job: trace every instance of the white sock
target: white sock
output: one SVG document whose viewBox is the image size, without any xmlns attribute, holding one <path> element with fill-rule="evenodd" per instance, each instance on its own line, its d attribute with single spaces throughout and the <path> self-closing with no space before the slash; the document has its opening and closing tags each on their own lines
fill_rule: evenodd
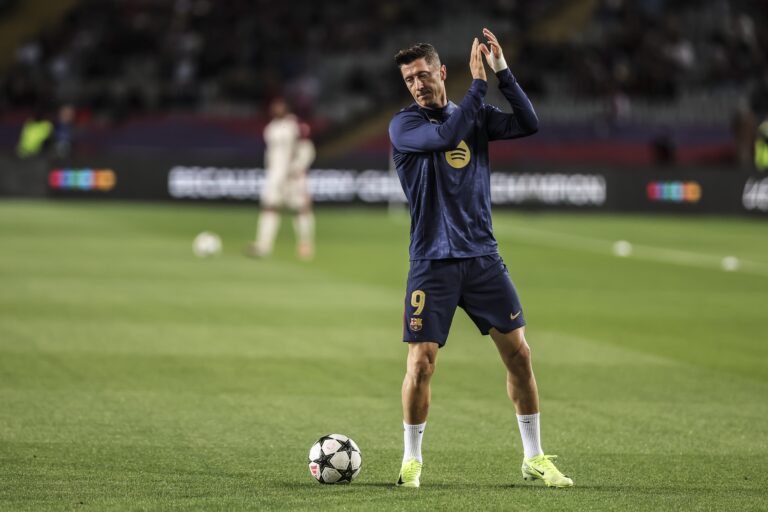
<svg viewBox="0 0 768 512">
<path fill-rule="evenodd" d="M 313 213 L 309 212 L 304 212 L 296 215 L 294 219 L 294 227 L 297 239 L 300 244 L 312 244 L 314 239 L 314 232 L 315 222 Z"/>
<path fill-rule="evenodd" d="M 263 255 L 267 255 L 272 252 L 279 225 L 279 216 L 277 212 L 269 210 L 261 211 L 258 222 L 256 241 L 256 249 Z"/>
<path fill-rule="evenodd" d="M 415 458 L 422 463 L 421 445 L 426 423 L 425 423 L 414 425 L 403 424 L 404 428 L 404 451 L 403 462 Z"/>
<path fill-rule="evenodd" d="M 540 439 L 540 428 L 539 413 L 528 415 L 517 415 L 518 424 L 522 440 L 524 451 L 524 457 L 528 458 L 543 454 Z"/>
</svg>

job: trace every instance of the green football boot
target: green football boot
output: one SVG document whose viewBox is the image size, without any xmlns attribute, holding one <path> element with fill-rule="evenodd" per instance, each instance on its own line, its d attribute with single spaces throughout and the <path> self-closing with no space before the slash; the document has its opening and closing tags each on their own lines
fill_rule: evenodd
<svg viewBox="0 0 768 512">
<path fill-rule="evenodd" d="M 540 479 L 549 487 L 564 488 L 573 486 L 573 480 L 560 472 L 555 466 L 552 461 L 558 457 L 555 455 L 540 455 L 533 457 L 524 459 L 522 466 L 522 475 L 525 480 L 531 480 Z"/>
<path fill-rule="evenodd" d="M 412 458 L 405 462 L 403 462 L 398 480 L 396 486 L 401 487 L 416 488 L 420 488 L 420 477 L 423 464 L 415 458 Z"/>
</svg>

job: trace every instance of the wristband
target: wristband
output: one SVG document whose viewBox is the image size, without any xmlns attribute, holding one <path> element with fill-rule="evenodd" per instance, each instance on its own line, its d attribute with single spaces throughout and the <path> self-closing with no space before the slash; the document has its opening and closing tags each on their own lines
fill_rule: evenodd
<svg viewBox="0 0 768 512">
<path fill-rule="evenodd" d="M 495 73 L 497 73 L 508 68 L 507 64 L 504 57 L 503 53 L 500 53 L 500 55 L 497 59 L 492 50 L 490 56 L 491 56 L 490 63 L 492 68 Z"/>
</svg>

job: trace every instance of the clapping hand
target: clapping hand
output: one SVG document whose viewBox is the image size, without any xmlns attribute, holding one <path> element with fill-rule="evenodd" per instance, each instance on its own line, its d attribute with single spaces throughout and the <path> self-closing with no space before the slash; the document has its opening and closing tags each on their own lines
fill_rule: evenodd
<svg viewBox="0 0 768 512">
<path fill-rule="evenodd" d="M 483 61 L 484 48 L 486 53 L 489 49 L 483 44 L 479 42 L 478 38 L 475 38 L 473 42 L 469 64 L 471 73 L 473 79 L 478 79 L 486 81 L 487 79 Z"/>
<path fill-rule="evenodd" d="M 504 58 L 502 50 L 495 35 L 488 28 L 483 28 L 483 34 L 487 41 L 488 45 L 481 43 L 479 46 L 480 50 L 483 54 L 492 70 L 496 73 L 505 69 L 508 67 Z"/>
</svg>

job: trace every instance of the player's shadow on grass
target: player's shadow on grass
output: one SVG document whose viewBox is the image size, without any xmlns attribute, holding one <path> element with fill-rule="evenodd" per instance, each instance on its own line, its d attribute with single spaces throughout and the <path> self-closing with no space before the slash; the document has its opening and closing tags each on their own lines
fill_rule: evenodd
<svg viewBox="0 0 768 512">
<path fill-rule="evenodd" d="M 560 489 L 548 488 L 543 485 L 520 484 L 505 482 L 493 483 L 451 482 L 426 483 L 418 490 L 399 488 L 391 481 L 356 481 L 351 484 L 332 485 L 319 487 L 326 488 L 347 489 L 352 488 L 385 489 L 404 493 L 437 490 L 459 490 L 476 491 L 480 489 L 501 491 L 502 490 L 511 490 L 529 492 L 571 492 L 573 489 Z M 289 488 L 295 490 L 317 489 L 318 485 L 311 482 L 303 483 L 292 481 L 283 483 L 280 487 L 284 489 Z M 598 491 L 612 491 L 627 490 L 624 486 L 599 486 L 582 486 L 580 487 Z"/>
<path fill-rule="evenodd" d="M 508 483 L 488 484 L 483 484 L 464 482 L 442 482 L 440 483 L 434 483 L 424 484 L 420 489 L 415 491 L 428 490 L 432 489 L 443 490 L 471 489 L 475 490 L 480 489 L 494 489 L 498 490 L 502 489 L 523 488 L 526 486 L 517 486 Z M 353 482 L 352 487 L 381 488 L 389 488 L 401 492 L 415 492 L 410 489 L 398 488 L 393 482 Z"/>
<path fill-rule="evenodd" d="M 515 488 L 515 485 L 506 483 L 492 484 L 483 484 L 458 482 L 454 483 L 450 482 L 424 484 L 423 489 L 437 489 L 441 490 L 446 489 L 476 489 L 480 488 L 491 489 Z M 324 488 L 346 488 L 391 489 L 400 492 L 415 492 L 411 489 L 399 488 L 392 482 L 388 481 L 373 482 L 367 481 L 362 482 L 356 481 L 351 484 L 340 484 L 325 486 L 320 486 Z M 317 483 L 299 483 L 291 481 L 292 482 L 284 482 L 281 488 L 288 488 L 296 490 L 305 489 L 318 489 Z"/>
</svg>

